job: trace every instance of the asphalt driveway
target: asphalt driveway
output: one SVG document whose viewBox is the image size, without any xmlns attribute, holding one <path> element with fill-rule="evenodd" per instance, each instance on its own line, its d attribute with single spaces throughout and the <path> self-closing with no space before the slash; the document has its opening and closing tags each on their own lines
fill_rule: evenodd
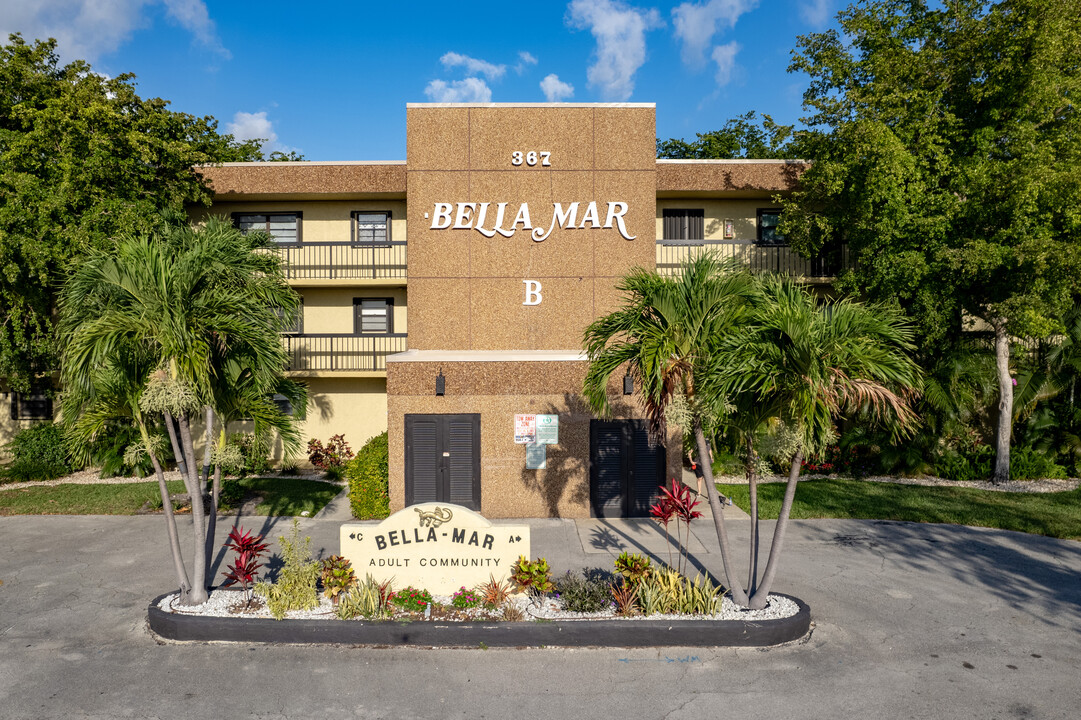
<svg viewBox="0 0 1081 720">
<path fill-rule="evenodd" d="M 815 629 L 803 642 L 769 649 L 386 649 L 340 646 L 281 646 L 161 643 L 145 629 L 148 599 L 174 586 L 161 517 L 0 517 L 0 718 L 300 718 L 304 717 L 621 718 L 1078 718 L 1081 711 L 1081 543 L 983 529 L 867 521 L 797 521 L 791 526 L 777 589 L 803 598 L 811 606 Z M 661 550 L 649 525 L 544 520 L 533 523 L 533 556 L 546 555 L 555 568 L 605 566 L 621 547 Z M 337 552 L 337 521 L 312 519 L 303 523 L 317 553 Z M 697 564 L 716 574 L 720 572 L 715 540 L 703 524 L 696 533 Z M 254 517 L 242 523 L 280 534 L 287 524 Z M 745 536 L 746 520 L 730 522 L 734 539 Z"/>
</svg>

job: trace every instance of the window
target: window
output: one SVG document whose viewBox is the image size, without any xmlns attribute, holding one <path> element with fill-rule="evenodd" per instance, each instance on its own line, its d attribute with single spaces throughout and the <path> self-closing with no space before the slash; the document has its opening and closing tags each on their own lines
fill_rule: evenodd
<svg viewBox="0 0 1081 720">
<path fill-rule="evenodd" d="M 260 214 L 233 213 L 234 224 L 243 232 L 262 231 L 270 235 L 274 242 L 280 244 L 295 244 L 301 241 L 300 224 L 302 214 L 298 212 L 288 213 Z"/>
<path fill-rule="evenodd" d="M 303 334 L 303 326 L 304 304 L 303 297 L 300 297 L 296 316 L 293 324 L 287 326 L 282 328 L 281 332 L 285 334 Z M 284 311 L 280 308 L 275 309 L 279 317 L 282 317 Z"/>
<path fill-rule="evenodd" d="M 279 393 L 275 393 L 270 398 L 280 412 L 291 417 L 294 413 L 294 408 L 289 398 L 284 395 Z"/>
<path fill-rule="evenodd" d="M 372 245 L 387 244 L 390 240 L 390 212 L 382 212 L 354 211 L 353 216 L 353 239 L 355 243 L 359 243 Z"/>
<path fill-rule="evenodd" d="M 12 420 L 39 419 L 51 420 L 53 416 L 52 398 L 40 392 L 34 392 L 27 394 L 13 392 L 11 395 L 10 416 Z"/>
<path fill-rule="evenodd" d="M 757 213 L 757 243 L 761 245 L 787 245 L 785 237 L 778 231 L 781 210 L 777 209 L 759 209 Z"/>
<path fill-rule="evenodd" d="M 360 335 L 384 335 L 393 333 L 393 298 L 354 298 L 354 306 L 355 322 L 354 333 Z"/>
<path fill-rule="evenodd" d="M 704 209 L 664 209 L 662 214 L 663 218 L 663 240 L 704 240 Z"/>
</svg>

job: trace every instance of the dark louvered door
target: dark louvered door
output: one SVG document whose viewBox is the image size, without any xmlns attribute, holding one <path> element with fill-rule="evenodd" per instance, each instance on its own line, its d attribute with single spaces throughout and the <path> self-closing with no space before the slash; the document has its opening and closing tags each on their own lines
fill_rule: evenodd
<svg viewBox="0 0 1081 720">
<path fill-rule="evenodd" d="M 405 419 L 405 437 L 406 501 L 407 505 L 429 502 L 448 502 L 480 511 L 480 416 L 475 414 L 463 415 L 418 415 L 406 414 Z"/>
<path fill-rule="evenodd" d="M 649 447 L 646 426 L 643 421 L 609 421 L 591 420 L 591 450 L 590 491 L 592 515 L 596 517 L 644 517 L 649 515 L 650 506 L 656 502 L 659 487 L 664 481 L 665 450 L 663 446 Z"/>
</svg>

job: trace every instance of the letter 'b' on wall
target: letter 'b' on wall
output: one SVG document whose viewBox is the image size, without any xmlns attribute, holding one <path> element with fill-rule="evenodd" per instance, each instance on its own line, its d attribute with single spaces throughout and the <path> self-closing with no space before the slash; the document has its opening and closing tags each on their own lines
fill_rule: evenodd
<svg viewBox="0 0 1081 720">
<path fill-rule="evenodd" d="M 540 281 L 530 280 L 522 280 L 525 285 L 525 300 L 522 305 L 532 306 L 541 304 L 543 298 L 541 292 L 542 287 Z"/>
</svg>

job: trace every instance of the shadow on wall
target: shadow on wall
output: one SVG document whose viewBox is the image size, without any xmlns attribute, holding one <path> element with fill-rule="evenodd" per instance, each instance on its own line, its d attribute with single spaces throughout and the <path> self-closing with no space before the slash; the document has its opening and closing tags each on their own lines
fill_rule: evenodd
<svg viewBox="0 0 1081 720">
<path fill-rule="evenodd" d="M 563 403 L 558 407 L 551 404 L 536 410 L 536 414 L 554 414 L 559 416 L 560 428 L 560 444 L 546 446 L 546 470 L 532 470 L 524 468 L 524 459 L 520 477 L 525 490 L 541 494 L 549 517 L 560 518 L 560 503 L 589 507 L 590 498 L 589 455 L 589 423 L 595 416 L 587 403 L 580 395 L 565 392 Z M 620 399 L 612 401 L 612 417 L 630 417 L 637 409 Z"/>
</svg>

